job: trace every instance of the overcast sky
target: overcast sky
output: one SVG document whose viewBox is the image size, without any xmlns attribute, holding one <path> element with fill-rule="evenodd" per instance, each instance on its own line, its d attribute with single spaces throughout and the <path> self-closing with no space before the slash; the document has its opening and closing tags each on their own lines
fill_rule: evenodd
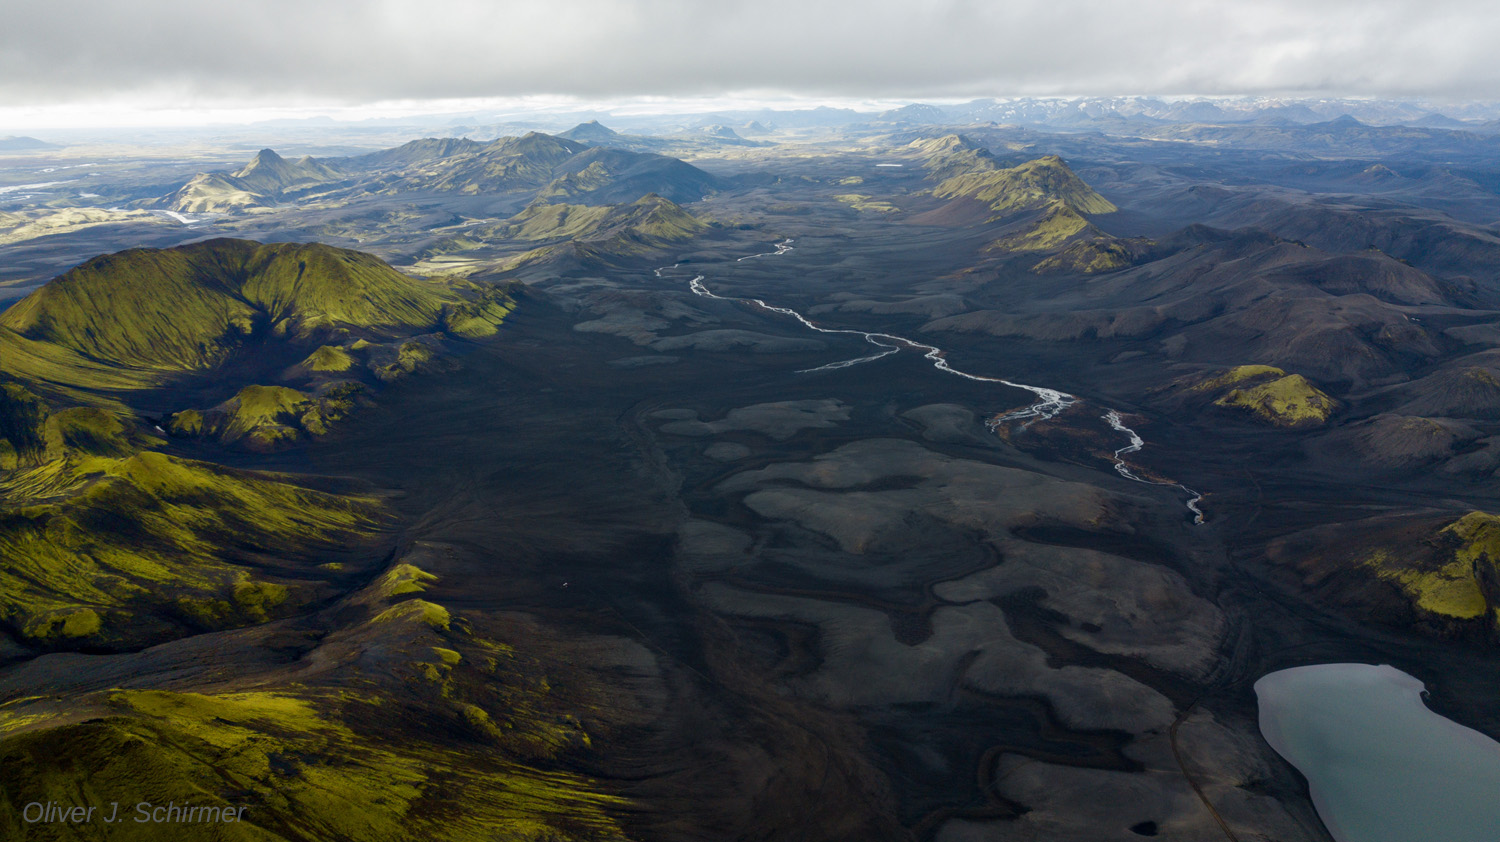
<svg viewBox="0 0 1500 842">
<path fill-rule="evenodd" d="M 312 0 L 251 0 L 233 4 L 211 0 L 5 0 L 0 13 L 0 131 L 64 119 L 159 122 L 161 114 L 218 116 L 384 103 L 383 108 L 430 110 L 438 100 L 537 96 L 537 101 L 712 97 L 909 100 L 988 96 L 1149 94 L 1164 95 L 1380 96 L 1500 100 L 1500 5 L 1488 0 L 980 0 L 704 0 L 414 0 L 359 3 Z"/>
</svg>

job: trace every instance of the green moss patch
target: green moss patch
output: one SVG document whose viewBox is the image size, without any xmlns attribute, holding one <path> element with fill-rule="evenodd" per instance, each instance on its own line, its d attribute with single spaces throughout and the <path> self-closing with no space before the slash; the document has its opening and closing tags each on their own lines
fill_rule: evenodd
<svg viewBox="0 0 1500 842">
<path fill-rule="evenodd" d="M 299 336 L 338 326 L 391 330 L 436 328 L 444 306 L 457 299 L 451 293 L 403 276 L 373 256 L 317 244 L 262 244 L 239 240 L 216 240 L 168 249 L 136 249 L 96 258 L 57 278 L 0 315 L 0 349 L 11 372 L 19 377 L 85 391 L 151 387 L 172 373 L 208 369 L 220 364 L 253 333 L 266 328 L 276 335 Z"/>
<path fill-rule="evenodd" d="M 171 839 L 369 842 L 515 840 L 519 842 L 624 842 L 615 815 L 631 806 L 559 761 L 592 745 L 573 711 L 587 709 L 586 697 L 557 694 L 542 662 L 468 631 L 467 621 L 435 626 L 423 616 L 442 607 L 408 602 L 392 607 L 375 620 L 336 632 L 324 641 L 314 662 L 338 668 L 301 673 L 298 682 L 215 690 L 126 689 L 66 698 L 31 696 L 0 706 L 0 838 L 30 838 L 19 807 L 35 800 L 108 808 L 111 803 L 187 804 L 235 810 L 237 821 L 173 825 Z M 163 827 L 125 821 L 111 830 L 110 839 L 157 840 Z"/>
<path fill-rule="evenodd" d="M 316 563 L 371 541 L 384 519 L 377 502 L 304 489 L 283 476 L 236 471 L 147 451 L 125 459 L 61 460 L 17 478 L 6 488 L 10 505 L 0 517 L 0 621 L 37 645 L 65 648 L 81 642 L 93 645 L 131 645 L 181 634 L 198 627 L 220 627 L 265 621 L 326 592 L 313 575 Z M 297 576 L 298 580 L 272 581 L 276 574 Z"/>
<path fill-rule="evenodd" d="M 1286 375 L 1285 371 L 1276 367 L 1265 365 L 1242 365 L 1230 369 L 1220 375 L 1206 379 L 1190 387 L 1195 391 L 1215 391 L 1248 382 L 1282 377 Z"/>
<path fill-rule="evenodd" d="M 985 204 L 997 216 L 1020 210 L 1046 207 L 1059 201 L 1078 214 L 1108 214 L 1118 209 L 1085 183 L 1057 155 L 1047 156 L 1010 168 L 1001 168 L 990 157 L 966 151 L 960 153 L 946 151 L 937 155 L 935 174 L 951 173 L 934 188 L 933 195 L 939 198 L 969 198 Z"/>
<path fill-rule="evenodd" d="M 1215 401 L 1215 405 L 1246 410 L 1258 419 L 1279 427 L 1295 427 L 1318 426 L 1326 422 L 1337 409 L 1337 402 L 1316 387 L 1300 374 L 1292 374 L 1252 387 L 1232 390 Z"/>
<path fill-rule="evenodd" d="M 331 426 L 344 418 L 356 407 L 357 397 L 364 389 L 358 382 L 331 385 L 319 397 L 283 386 L 247 386 L 231 399 L 209 410 L 186 410 L 173 414 L 168 421 L 167 429 L 170 434 L 181 437 L 212 437 L 223 443 L 263 452 L 274 450 L 296 443 L 306 434 L 316 436 L 327 434 Z"/>
<path fill-rule="evenodd" d="M 1071 243 L 1057 253 L 1038 262 L 1032 270 L 1040 274 L 1063 273 L 1096 274 L 1115 271 L 1131 265 L 1136 261 L 1136 255 L 1132 249 L 1110 237 L 1092 237 Z"/>
<path fill-rule="evenodd" d="M 314 372 L 341 372 L 346 371 L 353 367 L 356 362 L 353 356 L 347 351 L 338 347 L 325 345 L 320 347 L 300 364 L 308 370 Z"/>
<path fill-rule="evenodd" d="M 898 208 L 889 202 L 876 199 L 870 195 L 851 193 L 834 195 L 836 200 L 849 206 L 855 210 L 862 212 L 886 214 L 897 212 Z"/>
</svg>

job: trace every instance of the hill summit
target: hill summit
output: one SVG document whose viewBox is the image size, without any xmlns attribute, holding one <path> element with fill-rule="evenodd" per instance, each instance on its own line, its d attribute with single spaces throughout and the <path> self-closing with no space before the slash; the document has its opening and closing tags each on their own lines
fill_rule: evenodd
<svg viewBox="0 0 1500 842">
<path fill-rule="evenodd" d="M 595 120 L 591 120 L 580 124 L 557 136 L 571 140 L 591 144 L 609 142 L 617 138 L 619 134 Z"/>
<path fill-rule="evenodd" d="M 1118 209 L 1073 172 L 1059 155 L 1047 155 L 1013 166 L 1003 166 L 988 150 L 961 134 L 915 140 L 908 146 L 926 155 L 924 166 L 936 184 L 931 194 L 947 203 L 916 218 L 926 223 L 998 225 L 998 236 L 987 249 L 992 252 L 1047 254 L 1032 268 L 1039 272 L 1078 272 L 1087 274 L 1115 270 L 1131 263 L 1136 248 L 1097 229 L 1085 216 L 1113 213 Z"/>
<path fill-rule="evenodd" d="M 134 249 L 95 258 L 56 278 L 0 315 L 0 345 L 8 372 L 31 381 L 87 388 L 127 388 L 151 385 L 164 373 L 205 369 L 220 363 L 234 347 L 256 334 L 305 336 L 323 328 L 351 327 L 390 330 L 437 325 L 451 296 L 406 277 L 371 255 L 318 244 L 262 244 L 246 240 L 218 239 L 167 249 Z"/>
<path fill-rule="evenodd" d="M 246 166 L 232 175 L 245 187 L 251 190 L 273 195 L 293 187 L 336 179 L 340 173 L 335 167 L 306 155 L 295 162 L 290 162 L 271 149 L 267 148 L 261 150 Z"/>
<path fill-rule="evenodd" d="M 982 202 L 995 214 L 1044 207 L 1059 201 L 1074 213 L 1096 215 L 1115 212 L 1117 208 L 1076 175 L 1058 155 L 1048 155 L 1011 167 L 1003 167 L 990 152 L 959 134 L 941 138 L 915 141 L 912 146 L 928 154 L 927 168 L 932 178 L 941 180 L 932 194 L 939 198 L 967 198 Z"/>
</svg>

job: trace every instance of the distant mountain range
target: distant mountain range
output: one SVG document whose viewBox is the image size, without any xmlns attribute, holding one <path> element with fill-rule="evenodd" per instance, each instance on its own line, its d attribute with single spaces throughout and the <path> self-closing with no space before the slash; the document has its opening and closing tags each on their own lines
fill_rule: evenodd
<svg viewBox="0 0 1500 842">
<path fill-rule="evenodd" d="M 8 136 L 0 138 L 0 151 L 20 151 L 37 150 L 51 148 L 57 148 L 57 145 L 45 142 L 32 137 L 24 136 Z"/>
<path fill-rule="evenodd" d="M 957 104 L 917 103 L 882 112 L 863 112 L 845 108 L 823 107 L 805 110 L 740 110 L 693 115 L 700 125 L 756 121 L 770 128 L 795 129 L 850 126 L 855 124 L 958 125 L 973 123 L 996 123 L 1067 129 L 1184 124 L 1236 124 L 1299 125 L 1327 122 L 1346 117 L 1368 125 L 1500 131 L 1500 110 L 1483 106 L 1355 99 L 1316 99 L 1223 98 L 1179 100 L 1142 96 L 1138 97 L 1013 98 L 985 98 Z"/>
<path fill-rule="evenodd" d="M 607 204 L 632 201 L 646 194 L 656 194 L 677 202 L 694 201 L 723 186 L 720 179 L 675 158 L 648 152 L 598 145 L 535 132 L 485 143 L 456 138 L 430 138 L 413 141 L 399 147 L 356 157 L 288 161 L 270 149 L 263 149 L 243 168 L 233 173 L 201 173 L 157 203 L 181 213 L 241 211 L 316 196 L 340 201 L 371 194 L 434 192 L 467 195 L 531 193 L 538 199 L 563 199 L 576 204 Z M 616 135 L 598 124 L 578 127 L 573 133 L 599 141 Z"/>
</svg>

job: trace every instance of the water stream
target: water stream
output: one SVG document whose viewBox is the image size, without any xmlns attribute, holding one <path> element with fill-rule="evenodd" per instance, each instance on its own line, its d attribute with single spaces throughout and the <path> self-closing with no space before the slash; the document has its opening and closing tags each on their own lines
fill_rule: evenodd
<svg viewBox="0 0 1500 842">
<path fill-rule="evenodd" d="M 965 372 L 950 365 L 939 347 L 890 333 L 828 328 L 818 325 L 794 309 L 770 304 L 760 298 L 744 298 L 718 295 L 704 285 L 706 275 L 698 274 L 689 283 L 690 290 L 696 295 L 717 300 L 747 303 L 769 312 L 791 317 L 807 328 L 818 333 L 861 336 L 866 342 L 883 349 L 877 353 L 800 370 L 798 374 L 842 369 L 875 361 L 907 349 L 918 351 L 940 371 L 974 381 L 995 383 L 1031 392 L 1034 398 L 1030 405 L 996 416 L 986 423 L 993 432 L 1002 425 L 1019 422 L 1022 430 L 1039 421 L 1053 419 L 1080 401 L 1078 397 L 1059 390 Z M 1110 408 L 1102 418 L 1115 430 L 1127 434 L 1129 443 L 1112 454 L 1116 469 L 1125 478 L 1144 484 L 1175 486 L 1190 496 L 1186 506 L 1193 513 L 1195 525 L 1204 523 L 1204 514 L 1198 506 L 1203 496 L 1179 482 L 1147 480 L 1133 472 L 1123 457 L 1142 449 L 1146 443 L 1135 431 L 1125 426 L 1119 412 Z M 775 250 L 737 258 L 737 262 L 785 254 L 793 250 L 791 238 L 772 244 Z M 666 271 L 678 268 L 679 264 L 655 269 L 658 279 Z"/>
</svg>

